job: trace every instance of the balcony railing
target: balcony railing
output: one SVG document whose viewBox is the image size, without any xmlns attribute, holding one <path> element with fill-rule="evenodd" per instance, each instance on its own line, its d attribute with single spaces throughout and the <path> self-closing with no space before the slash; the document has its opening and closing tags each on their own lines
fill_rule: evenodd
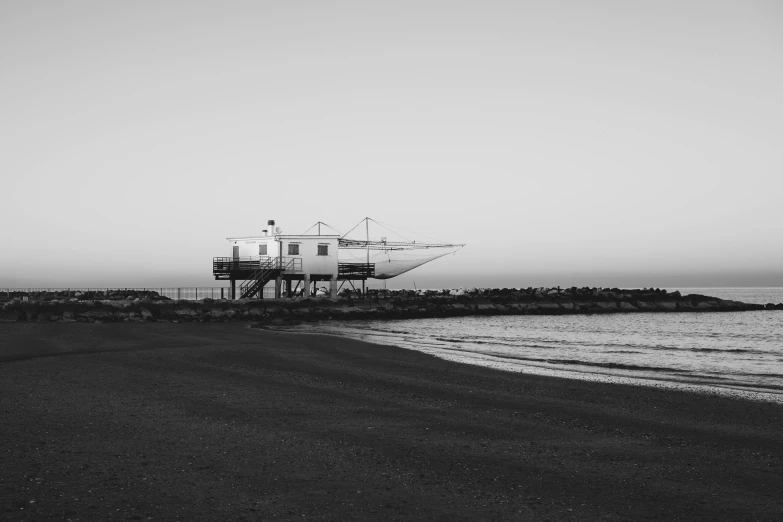
<svg viewBox="0 0 783 522">
<path fill-rule="evenodd" d="M 253 256 L 251 257 L 217 257 L 213 258 L 213 274 L 229 274 L 239 272 L 252 272 L 262 268 L 276 270 L 282 270 L 288 272 L 302 271 L 302 259 L 298 257 L 287 257 Z"/>
<path fill-rule="evenodd" d="M 338 264 L 338 276 L 342 279 L 350 279 L 354 277 L 358 279 L 364 279 L 375 276 L 375 263 L 352 263 L 342 262 Z"/>
</svg>

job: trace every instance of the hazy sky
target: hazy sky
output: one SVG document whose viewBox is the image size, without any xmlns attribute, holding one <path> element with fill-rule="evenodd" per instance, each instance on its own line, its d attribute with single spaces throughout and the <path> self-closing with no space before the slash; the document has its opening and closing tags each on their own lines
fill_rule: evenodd
<svg viewBox="0 0 783 522">
<path fill-rule="evenodd" d="M 224 237 L 257 234 L 271 218 L 288 233 L 300 233 L 320 219 L 345 231 L 367 215 L 422 234 L 468 245 L 463 251 L 388 282 L 400 286 L 445 286 L 628 285 L 783 285 L 783 4 L 777 1 L 405 2 L 230 2 L 0 1 L 0 286 L 212 286 L 211 257 L 231 254 Z"/>
</svg>

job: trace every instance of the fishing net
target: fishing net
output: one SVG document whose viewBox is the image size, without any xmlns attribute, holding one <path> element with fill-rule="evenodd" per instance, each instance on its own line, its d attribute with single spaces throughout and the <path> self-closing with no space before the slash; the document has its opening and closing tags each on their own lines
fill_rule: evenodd
<svg viewBox="0 0 783 522">
<path fill-rule="evenodd" d="M 432 238 L 409 240 L 410 234 L 403 235 L 369 218 L 343 236 L 340 241 L 340 247 L 338 251 L 338 259 L 340 263 L 374 264 L 374 279 L 390 279 L 436 259 L 457 251 L 462 245 L 431 242 Z"/>
</svg>

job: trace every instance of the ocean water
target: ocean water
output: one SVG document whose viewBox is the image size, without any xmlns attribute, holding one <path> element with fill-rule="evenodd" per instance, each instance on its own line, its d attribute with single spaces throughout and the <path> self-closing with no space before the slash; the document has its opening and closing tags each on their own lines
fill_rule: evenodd
<svg viewBox="0 0 783 522">
<path fill-rule="evenodd" d="M 750 312 L 621 314 L 557 316 L 490 316 L 382 321 L 335 321 L 301 325 L 295 329 L 300 332 L 332 334 L 422 351 L 445 359 L 511 371 L 578 379 L 686 389 L 696 392 L 738 396 L 762 401 L 783 402 L 783 311 Z M 783 288 L 677 288 L 684 294 L 695 293 L 751 303 L 783 303 Z"/>
</svg>

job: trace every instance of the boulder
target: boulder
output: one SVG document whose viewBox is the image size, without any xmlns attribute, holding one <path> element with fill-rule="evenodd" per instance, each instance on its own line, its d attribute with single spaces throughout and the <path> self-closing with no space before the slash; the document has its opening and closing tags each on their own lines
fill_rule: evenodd
<svg viewBox="0 0 783 522">
<path fill-rule="evenodd" d="M 215 319 L 223 319 L 226 315 L 226 314 L 223 310 L 217 309 L 211 309 L 208 313 L 210 317 L 214 318 Z"/>
<path fill-rule="evenodd" d="M 81 314 L 82 316 L 96 320 L 104 321 L 106 320 L 110 320 L 114 318 L 114 316 L 111 312 L 103 310 L 91 310 Z"/>
</svg>

